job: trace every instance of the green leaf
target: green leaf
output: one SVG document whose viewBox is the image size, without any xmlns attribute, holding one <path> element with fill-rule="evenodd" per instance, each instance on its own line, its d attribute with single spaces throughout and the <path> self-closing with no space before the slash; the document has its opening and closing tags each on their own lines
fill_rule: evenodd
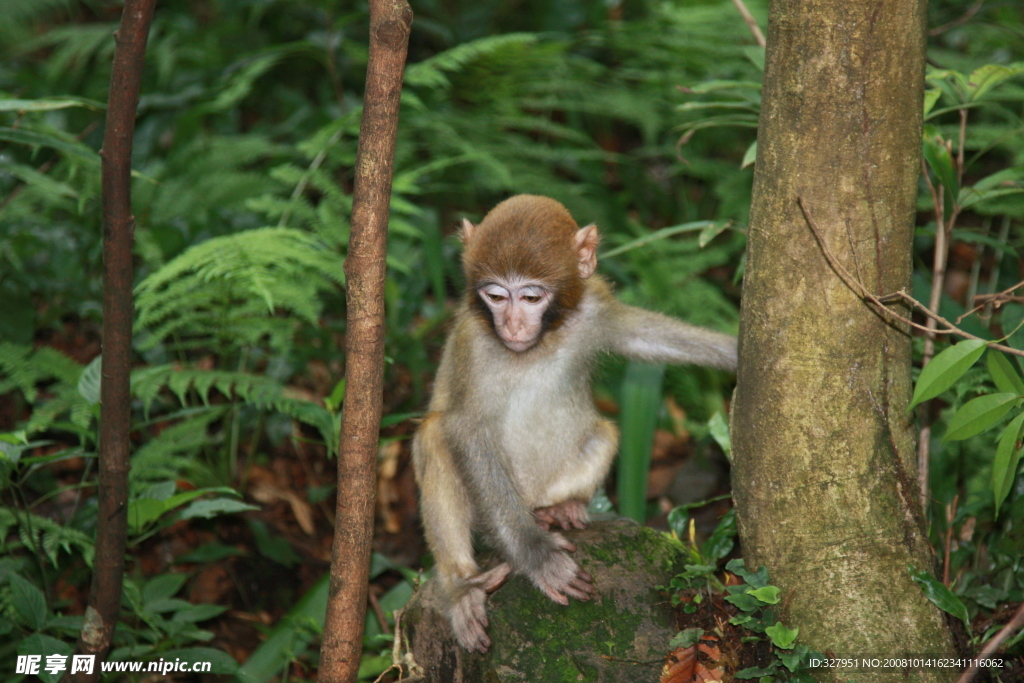
<svg viewBox="0 0 1024 683">
<path fill-rule="evenodd" d="M 952 153 L 936 127 L 927 124 L 924 128 L 922 153 L 927 163 L 945 189 L 954 198 L 958 196 L 960 191 L 959 184 L 953 162 Z"/>
<path fill-rule="evenodd" d="M 761 602 L 767 604 L 777 604 L 779 601 L 779 588 L 770 585 L 759 588 L 748 590 L 747 594 L 751 595 Z"/>
<path fill-rule="evenodd" d="M 745 593 L 738 593 L 740 594 L 729 595 L 725 597 L 726 601 L 731 603 L 744 612 L 751 612 L 760 608 L 763 605 L 757 599 L 752 596 Z"/>
<path fill-rule="evenodd" d="M 776 654 L 779 659 L 786 667 L 789 671 L 794 672 L 799 668 L 809 653 L 809 648 L 802 644 L 797 646 L 790 652 L 777 651 Z"/>
<path fill-rule="evenodd" d="M 764 566 L 759 566 L 756 572 L 752 572 L 746 569 L 743 558 L 735 558 L 725 565 L 726 570 L 735 574 L 741 578 L 750 586 L 756 588 L 764 587 L 768 585 L 769 576 L 767 570 Z"/>
<path fill-rule="evenodd" d="M 658 414 L 662 400 L 662 384 L 665 365 L 630 361 L 627 366 L 622 388 L 620 423 L 621 434 L 618 482 L 619 510 L 622 515 L 643 523 L 646 517 L 647 480 L 650 468 L 650 456 Z"/>
<path fill-rule="evenodd" d="M 1024 411 L 1013 419 L 1004 430 L 999 440 L 992 467 L 991 484 L 994 498 L 995 512 L 997 516 L 1001 505 L 1008 495 L 1012 486 L 1021 455 L 1021 450 L 1018 445 L 1024 432 Z"/>
<path fill-rule="evenodd" d="M 939 88 L 932 88 L 925 91 L 924 96 L 924 115 L 926 116 L 932 109 L 942 94 L 942 90 Z"/>
<path fill-rule="evenodd" d="M 704 632 L 702 628 L 695 627 L 682 630 L 674 637 L 669 641 L 669 648 L 691 647 L 697 644 Z"/>
<path fill-rule="evenodd" d="M 77 387 L 79 394 L 83 397 L 92 405 L 96 405 L 100 403 L 101 380 L 101 362 L 102 356 L 97 356 L 84 369 L 78 381 Z"/>
<path fill-rule="evenodd" d="M 995 64 L 988 64 L 974 70 L 968 80 L 968 92 L 970 101 L 974 101 L 979 99 L 990 90 L 1006 80 L 1024 72 L 1024 64 L 1015 64 L 1007 66 Z"/>
<path fill-rule="evenodd" d="M 699 234 L 698 239 L 698 243 L 701 248 L 705 247 L 716 237 L 729 227 L 729 222 L 716 222 L 718 223 L 713 223 L 702 230 Z"/>
<path fill-rule="evenodd" d="M 73 156 L 98 166 L 101 162 L 98 153 L 78 142 L 69 142 L 58 137 L 27 130 L 4 127 L 0 127 L 0 140 L 33 146 L 50 147 L 67 155 Z"/>
<path fill-rule="evenodd" d="M 260 509 L 259 506 L 252 505 L 241 501 L 227 498 L 216 498 L 196 501 L 180 512 L 180 519 L 199 518 L 209 519 L 216 516 Z"/>
<path fill-rule="evenodd" d="M 9 585 L 11 589 L 11 603 L 18 614 L 31 629 L 37 630 L 42 628 L 47 620 L 48 614 L 45 596 L 39 588 L 18 574 L 12 572 L 8 574 Z"/>
<path fill-rule="evenodd" d="M 725 418 L 721 412 L 717 412 L 708 422 L 709 433 L 722 449 L 727 458 L 731 458 L 731 440 L 729 430 L 729 426 Z"/>
<path fill-rule="evenodd" d="M 19 111 L 48 111 L 74 107 L 84 107 L 95 110 L 102 110 L 106 108 L 103 103 L 81 98 L 66 97 L 64 98 L 42 99 L 27 100 L 23 99 L 0 99 L 0 112 Z"/>
<path fill-rule="evenodd" d="M 934 357 L 922 370 L 916 386 L 913 398 L 908 409 L 924 401 L 935 397 L 953 385 L 985 352 L 986 340 L 971 340 L 963 341 L 946 349 Z"/>
<path fill-rule="evenodd" d="M 956 595 L 951 592 L 945 585 L 927 572 L 917 570 L 912 564 L 908 567 L 912 580 L 920 585 L 926 597 L 940 609 L 962 620 L 969 629 L 970 625 L 968 613 L 966 608 Z"/>
<path fill-rule="evenodd" d="M 947 441 L 962 440 L 978 434 L 998 422 L 1013 406 L 1020 396 L 1015 393 L 997 393 L 976 398 L 966 403 L 957 411 L 949 422 L 947 430 L 943 438 Z"/>
<path fill-rule="evenodd" d="M 1020 396 L 1024 395 L 1024 381 L 1003 352 L 990 349 L 986 355 L 986 364 L 993 381 L 1000 392 L 1009 393 L 1014 393 Z"/>
<path fill-rule="evenodd" d="M 799 628 L 789 629 L 780 622 L 776 622 L 776 625 L 765 628 L 765 633 L 770 637 L 775 646 L 784 649 L 791 649 L 799 632 Z"/>
<path fill-rule="evenodd" d="M 754 164 L 756 160 L 757 150 L 757 141 L 755 140 L 748 148 L 745 153 L 741 163 L 741 169 L 742 169 Z"/>
<path fill-rule="evenodd" d="M 737 533 L 734 509 L 730 509 L 722 518 L 711 535 L 701 546 L 701 553 L 704 557 L 716 562 L 728 555 L 734 546 Z"/>
<path fill-rule="evenodd" d="M 646 245 L 655 241 L 679 234 L 690 232 L 701 232 L 716 224 L 712 221 L 705 220 L 687 223 L 660 229 L 600 254 L 600 259 L 609 258 Z"/>
</svg>

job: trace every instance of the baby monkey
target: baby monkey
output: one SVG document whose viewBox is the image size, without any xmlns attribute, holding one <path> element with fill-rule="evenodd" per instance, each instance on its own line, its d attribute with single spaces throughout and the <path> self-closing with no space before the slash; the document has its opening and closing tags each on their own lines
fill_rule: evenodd
<svg viewBox="0 0 1024 683">
<path fill-rule="evenodd" d="M 587 601 L 594 592 L 591 576 L 570 557 L 575 545 L 549 528 L 585 528 L 588 502 L 609 471 L 618 443 L 617 427 L 597 414 L 591 395 L 591 370 L 598 355 L 609 352 L 647 361 L 696 364 L 734 370 L 737 362 L 736 339 L 621 303 L 614 297 L 608 284 L 595 274 L 599 236 L 595 224 L 579 228 L 563 204 L 544 196 L 517 195 L 495 206 L 477 226 L 463 220 L 464 268 L 468 289 L 444 349 L 427 415 L 415 435 L 412 448 L 426 537 L 435 560 L 439 593 L 459 644 L 468 651 L 485 652 L 489 646 L 485 598 L 513 571 L 527 576 L 547 597 L 565 606 L 571 598 Z M 473 556 L 472 531 L 479 530 L 505 562 L 482 573 Z"/>
</svg>

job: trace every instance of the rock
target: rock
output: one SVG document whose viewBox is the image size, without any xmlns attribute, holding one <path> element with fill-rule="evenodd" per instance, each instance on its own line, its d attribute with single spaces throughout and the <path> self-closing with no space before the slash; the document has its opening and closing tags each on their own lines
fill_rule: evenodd
<svg viewBox="0 0 1024 683">
<path fill-rule="evenodd" d="M 414 679 L 430 683 L 551 683 L 574 682 L 627 683 L 657 680 L 672 637 L 677 633 L 667 593 L 660 589 L 682 570 L 683 555 L 678 545 L 661 533 L 622 519 L 593 522 L 587 530 L 564 533 L 578 546 L 574 557 L 593 577 L 598 594 L 589 602 L 571 601 L 568 607 L 551 602 L 524 577 L 515 576 L 490 596 L 488 604 L 490 649 L 486 655 L 467 653 L 457 646 L 446 619 L 436 610 L 429 579 L 410 600 L 401 623 L 414 660 L 422 670 L 422 678 Z"/>
</svg>

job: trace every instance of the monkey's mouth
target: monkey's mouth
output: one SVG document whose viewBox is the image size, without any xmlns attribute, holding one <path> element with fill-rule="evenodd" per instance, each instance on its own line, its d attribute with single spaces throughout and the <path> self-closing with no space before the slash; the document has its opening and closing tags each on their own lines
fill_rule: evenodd
<svg viewBox="0 0 1024 683">
<path fill-rule="evenodd" d="M 506 337 L 502 337 L 504 344 L 505 342 L 506 347 L 515 352 L 523 352 L 531 348 L 535 343 L 535 339 L 530 339 L 523 341 L 519 341 Z"/>
</svg>

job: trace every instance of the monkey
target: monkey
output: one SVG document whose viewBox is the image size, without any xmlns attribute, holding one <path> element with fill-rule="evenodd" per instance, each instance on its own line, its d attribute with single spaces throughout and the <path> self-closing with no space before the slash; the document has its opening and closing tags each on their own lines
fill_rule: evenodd
<svg viewBox="0 0 1024 683">
<path fill-rule="evenodd" d="M 554 199 L 533 195 L 516 195 L 496 205 L 477 226 L 464 219 L 461 232 L 466 290 L 443 350 L 428 410 L 413 438 L 412 451 L 426 541 L 434 557 L 436 589 L 457 641 L 467 651 L 484 653 L 488 649 L 486 597 L 513 572 L 522 574 L 554 602 L 567 606 L 569 599 L 588 600 L 595 592 L 592 577 L 570 557 L 576 546 L 551 528 L 585 529 L 588 503 L 605 478 L 618 447 L 618 428 L 598 414 L 591 395 L 591 373 L 596 359 L 607 352 L 652 362 L 691 363 L 734 371 L 737 361 L 736 338 L 621 303 L 603 278 L 595 274 L 599 236 L 594 223 L 580 229 L 567 209 Z M 473 531 L 481 532 L 503 561 L 482 573 L 474 558 Z"/>
</svg>

